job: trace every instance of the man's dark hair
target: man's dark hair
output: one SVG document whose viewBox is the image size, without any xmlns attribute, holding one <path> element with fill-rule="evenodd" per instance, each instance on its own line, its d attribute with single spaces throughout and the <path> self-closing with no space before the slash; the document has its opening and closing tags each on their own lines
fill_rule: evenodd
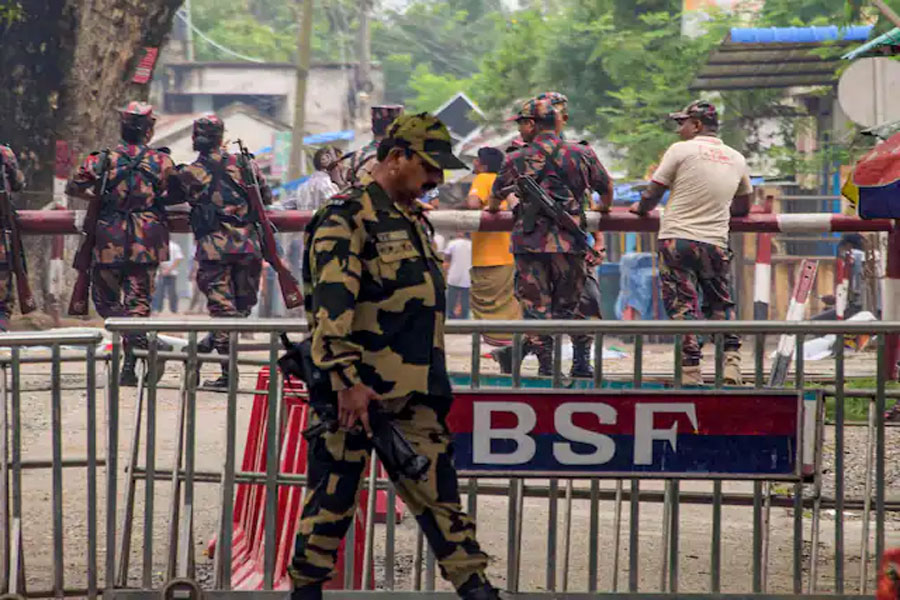
<svg viewBox="0 0 900 600">
<path fill-rule="evenodd" d="M 499 173 L 503 163 L 504 155 L 500 150 L 492 147 L 483 147 L 478 150 L 478 158 L 480 162 L 488 173 Z"/>
<path fill-rule="evenodd" d="M 411 158 L 413 152 L 409 145 L 405 140 L 392 138 L 386 138 L 378 144 L 377 159 L 380 162 L 386 159 L 391 150 L 396 147 L 403 148 L 405 151 L 407 158 Z"/>
<path fill-rule="evenodd" d="M 855 233 L 850 233 L 842 236 L 840 241 L 839 246 L 849 246 L 853 249 L 860 250 L 860 251 L 864 250 L 864 239 L 861 234 Z"/>
<path fill-rule="evenodd" d="M 129 144 L 139 145 L 146 143 L 146 138 L 147 126 L 140 126 L 133 124 L 123 124 L 121 127 L 121 136 L 122 140 Z"/>
<path fill-rule="evenodd" d="M 323 171 L 333 166 L 334 162 L 333 157 L 335 153 L 333 148 L 327 146 L 319 149 L 315 152 L 313 159 L 313 165 L 316 171 Z"/>
</svg>

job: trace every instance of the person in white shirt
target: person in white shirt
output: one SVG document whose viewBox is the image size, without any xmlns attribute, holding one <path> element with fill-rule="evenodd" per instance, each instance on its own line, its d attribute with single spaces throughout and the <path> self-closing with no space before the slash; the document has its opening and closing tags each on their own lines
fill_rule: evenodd
<svg viewBox="0 0 900 600">
<path fill-rule="evenodd" d="M 468 234 L 462 234 L 447 244 L 443 251 L 447 268 L 447 312 L 448 318 L 469 319 L 469 294 L 471 285 L 470 272 L 472 264 L 472 243 Z"/>
<path fill-rule="evenodd" d="M 748 215 L 750 209 L 752 188 L 745 158 L 737 151 L 724 144 L 718 137 L 718 117 L 715 105 L 700 100 L 669 116 L 676 121 L 681 139 L 667 150 L 648 188 L 631 208 L 632 213 L 645 216 L 656 206 L 668 188 L 672 191 L 661 220 L 659 238 L 660 280 L 664 304 L 671 320 L 696 320 L 701 318 L 699 305 L 702 292 L 702 312 L 706 318 L 714 320 L 734 320 L 734 305 L 731 294 L 731 251 L 729 247 L 730 218 Z M 683 342 L 683 384 L 695 385 L 703 383 L 701 371 L 702 347 L 695 335 L 685 335 Z M 726 384 L 741 385 L 740 337 L 730 334 L 724 337 L 725 360 L 724 377 Z"/>
<path fill-rule="evenodd" d="M 314 211 L 321 207 L 329 199 L 340 191 L 339 186 L 333 181 L 337 176 L 341 157 L 339 151 L 331 147 L 324 147 L 317 150 L 313 158 L 313 165 L 315 170 L 306 181 L 299 186 L 294 194 L 285 199 L 282 203 L 282 207 L 287 210 Z"/>
<path fill-rule="evenodd" d="M 156 286 L 152 299 L 152 311 L 158 313 L 162 311 L 165 297 L 168 296 L 170 312 L 177 314 L 179 301 L 177 281 L 179 267 L 184 257 L 182 249 L 174 240 L 169 239 L 169 260 L 159 263 L 158 275 Z"/>
</svg>

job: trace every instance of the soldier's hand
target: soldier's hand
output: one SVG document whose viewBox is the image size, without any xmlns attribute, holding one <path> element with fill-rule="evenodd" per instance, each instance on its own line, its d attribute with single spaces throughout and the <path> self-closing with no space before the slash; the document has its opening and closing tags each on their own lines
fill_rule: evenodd
<svg viewBox="0 0 900 600">
<path fill-rule="evenodd" d="M 649 213 L 642 208 L 640 201 L 638 201 L 633 203 L 629 209 L 629 213 L 630 212 L 639 216 L 647 216 Z"/>
<path fill-rule="evenodd" d="M 368 437 L 372 437 L 368 408 L 372 400 L 380 400 L 380 396 L 372 389 L 362 384 L 357 384 L 351 388 L 338 391 L 338 421 L 341 428 L 348 431 L 355 427 L 358 421 L 362 426 Z"/>
</svg>

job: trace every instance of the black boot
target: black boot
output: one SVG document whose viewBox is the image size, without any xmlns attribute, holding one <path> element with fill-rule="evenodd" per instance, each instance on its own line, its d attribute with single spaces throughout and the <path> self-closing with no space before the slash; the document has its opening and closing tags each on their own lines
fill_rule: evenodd
<svg viewBox="0 0 900 600">
<path fill-rule="evenodd" d="M 498 364 L 502 374 L 511 374 L 513 366 L 512 364 L 513 356 L 513 350 L 512 346 L 505 346 L 507 347 L 498 348 L 491 351 L 491 356 Z"/>
<path fill-rule="evenodd" d="M 209 354 L 213 352 L 213 334 L 211 332 L 197 343 L 197 354 Z M 203 364 L 202 360 L 197 363 L 197 368 L 196 372 L 198 385 L 199 384 L 201 371 Z"/>
<path fill-rule="evenodd" d="M 500 600 L 501 597 L 497 589 L 493 588 L 488 582 L 482 585 L 459 594 L 463 600 Z"/>
<path fill-rule="evenodd" d="M 312 586 L 306 586 L 292 589 L 290 600 L 323 600 L 322 586 L 314 585 Z"/>
<path fill-rule="evenodd" d="M 125 352 L 119 379 L 119 387 L 136 387 L 138 383 L 138 379 L 135 371 L 136 363 L 136 357 L 132 352 L 128 351 Z"/>
<path fill-rule="evenodd" d="M 229 378 L 228 365 L 223 363 L 221 365 L 221 373 L 220 377 L 214 380 L 208 380 L 204 382 L 203 386 L 207 388 L 218 389 L 227 389 L 229 385 Z"/>
<path fill-rule="evenodd" d="M 553 373 L 553 345 L 534 346 L 533 350 L 538 360 L 539 366 L 538 375 L 542 377 L 552 377 Z"/>
<path fill-rule="evenodd" d="M 593 378 L 594 374 L 590 362 L 590 358 L 591 342 L 579 341 L 573 344 L 573 361 L 570 376 L 574 378 Z"/>
</svg>

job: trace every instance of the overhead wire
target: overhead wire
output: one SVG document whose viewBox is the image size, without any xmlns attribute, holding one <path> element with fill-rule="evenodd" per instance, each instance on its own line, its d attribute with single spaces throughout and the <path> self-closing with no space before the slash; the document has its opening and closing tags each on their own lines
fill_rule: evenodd
<svg viewBox="0 0 900 600">
<path fill-rule="evenodd" d="M 184 9 L 180 9 L 176 14 L 182 22 L 190 28 L 192 32 L 204 41 L 221 52 L 246 61 L 256 63 L 262 63 L 266 62 L 264 59 L 256 58 L 245 55 L 230 49 L 209 38 L 206 34 L 194 25 L 183 12 Z"/>
</svg>

